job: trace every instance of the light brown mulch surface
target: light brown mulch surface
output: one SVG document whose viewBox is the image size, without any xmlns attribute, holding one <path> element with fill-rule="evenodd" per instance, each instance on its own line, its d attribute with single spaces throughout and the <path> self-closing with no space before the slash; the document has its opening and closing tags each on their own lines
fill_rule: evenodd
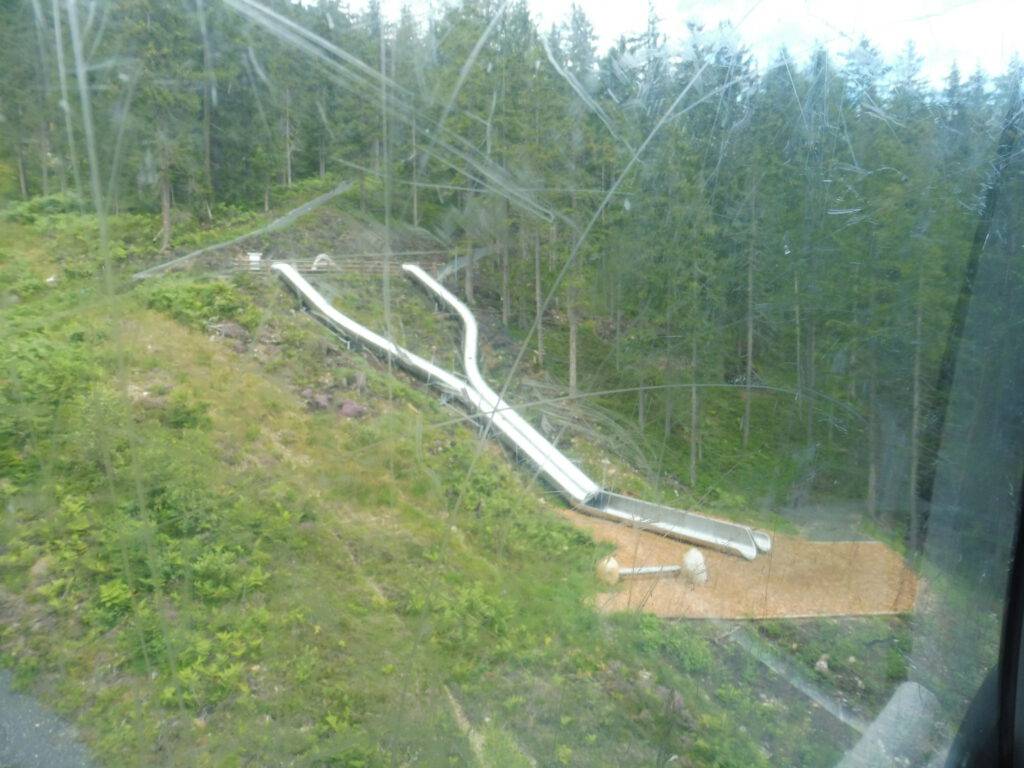
<svg viewBox="0 0 1024 768">
<path fill-rule="evenodd" d="M 598 595 L 597 604 L 605 612 L 640 610 L 668 618 L 760 619 L 900 614 L 912 611 L 917 593 L 918 579 L 896 552 L 880 542 L 813 542 L 794 536 L 774 535 L 772 551 L 751 561 L 703 548 L 709 579 L 704 586 L 692 587 L 680 578 L 635 578 L 622 580 L 612 591 Z M 590 531 L 595 539 L 616 545 L 614 556 L 622 567 L 680 564 L 690 544 L 565 509 L 563 514 L 576 525 Z"/>
</svg>

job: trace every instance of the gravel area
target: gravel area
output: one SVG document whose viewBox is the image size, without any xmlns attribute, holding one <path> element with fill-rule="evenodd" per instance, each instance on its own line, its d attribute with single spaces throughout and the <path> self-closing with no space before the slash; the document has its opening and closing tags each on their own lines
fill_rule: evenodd
<svg viewBox="0 0 1024 768">
<path fill-rule="evenodd" d="M 57 715 L 43 706 L 32 697 L 12 690 L 10 673 L 0 669 L 0 768 L 91 768 L 95 767 L 74 728 Z"/>
</svg>

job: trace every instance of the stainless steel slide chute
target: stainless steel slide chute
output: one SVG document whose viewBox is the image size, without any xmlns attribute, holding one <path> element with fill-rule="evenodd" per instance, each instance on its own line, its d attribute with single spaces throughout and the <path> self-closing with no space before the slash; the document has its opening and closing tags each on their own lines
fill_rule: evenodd
<svg viewBox="0 0 1024 768">
<path fill-rule="evenodd" d="M 278 262 L 271 266 L 324 321 L 351 339 L 359 341 L 394 360 L 404 368 L 454 396 L 475 413 L 501 438 L 532 463 L 573 506 L 587 513 L 751 559 L 771 548 L 769 534 L 743 525 L 621 495 L 604 490 L 503 400 L 484 380 L 478 365 L 478 324 L 469 308 L 437 281 L 416 265 L 407 264 L 402 267 L 460 317 L 463 328 L 463 362 L 467 379 L 462 379 L 366 328 L 338 311 L 289 264 Z"/>
</svg>

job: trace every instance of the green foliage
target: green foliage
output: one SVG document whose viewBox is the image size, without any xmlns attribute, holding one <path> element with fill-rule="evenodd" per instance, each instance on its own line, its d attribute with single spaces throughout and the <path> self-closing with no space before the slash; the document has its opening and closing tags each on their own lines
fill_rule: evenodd
<svg viewBox="0 0 1024 768">
<path fill-rule="evenodd" d="M 65 213 L 74 213 L 80 211 L 83 206 L 81 199 L 76 195 L 68 193 L 60 193 L 34 197 L 23 202 L 17 203 L 0 212 L 3 220 L 24 224 L 32 224 L 41 216 Z"/>
<path fill-rule="evenodd" d="M 194 328 L 205 329 L 208 325 L 219 322 L 233 321 L 251 330 L 259 323 L 259 312 L 252 304 L 250 299 L 229 283 L 218 280 L 208 281 L 171 278 L 153 282 L 143 292 L 143 299 L 148 307 L 161 311 Z"/>
<path fill-rule="evenodd" d="M 166 426 L 178 429 L 191 429 L 209 427 L 211 423 L 208 413 L 210 407 L 209 403 L 197 399 L 193 393 L 185 389 L 180 388 L 173 390 L 169 397 L 167 405 L 160 413 L 160 419 Z"/>
<path fill-rule="evenodd" d="M 102 620 L 109 624 L 115 623 L 129 612 L 132 603 L 133 595 L 131 589 L 120 578 L 99 585 L 98 598 L 99 610 Z"/>
<path fill-rule="evenodd" d="M 260 588 L 266 581 L 267 575 L 259 565 L 250 565 L 243 561 L 236 552 L 219 547 L 203 554 L 191 564 L 191 580 L 195 591 L 201 600 L 216 602 L 244 597 L 246 593 Z"/>
</svg>

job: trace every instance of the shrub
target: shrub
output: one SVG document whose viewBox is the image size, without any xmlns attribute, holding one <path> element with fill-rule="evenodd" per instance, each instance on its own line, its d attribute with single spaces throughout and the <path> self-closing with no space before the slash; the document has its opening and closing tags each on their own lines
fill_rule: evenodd
<svg viewBox="0 0 1024 768">
<path fill-rule="evenodd" d="M 201 599 L 213 602 L 222 601 L 242 596 L 247 591 L 258 588 L 265 583 L 267 575 L 258 565 L 250 566 L 240 558 L 236 552 L 221 547 L 217 547 L 201 556 L 192 563 L 192 574 L 194 590 Z"/>
<path fill-rule="evenodd" d="M 99 605 L 98 614 L 104 623 L 111 624 L 116 623 L 120 618 L 129 612 L 132 603 L 133 593 L 129 586 L 120 578 L 99 585 L 98 600 Z"/>
<path fill-rule="evenodd" d="M 209 324 L 226 321 L 233 321 L 251 330 L 259 323 L 259 313 L 250 299 L 231 284 L 223 281 L 203 281 L 188 279 L 170 279 L 154 283 L 144 291 L 145 306 L 164 312 L 182 323 L 198 329 L 205 329 Z"/>
<path fill-rule="evenodd" d="M 166 407 L 160 413 L 160 421 L 166 426 L 177 429 L 206 428 L 212 423 L 208 414 L 210 406 L 207 402 L 196 399 L 190 390 L 180 388 L 173 391 L 170 396 Z"/>
<path fill-rule="evenodd" d="M 71 213 L 79 211 L 82 203 L 78 196 L 70 193 L 58 193 L 50 195 L 35 197 L 29 200 L 10 206 L 2 214 L 3 220 L 26 224 L 33 223 L 38 216 L 62 213 Z"/>
</svg>

